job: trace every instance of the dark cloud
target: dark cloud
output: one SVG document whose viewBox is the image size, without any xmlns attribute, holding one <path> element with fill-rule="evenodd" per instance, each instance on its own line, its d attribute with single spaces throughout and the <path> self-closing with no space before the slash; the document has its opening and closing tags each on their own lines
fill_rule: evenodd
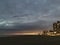
<svg viewBox="0 0 60 45">
<path fill-rule="evenodd" d="M 60 19 L 60 0 L 0 0 L 0 29 L 20 29 L 23 30 L 28 29 L 32 29 L 36 28 L 37 30 L 37 28 L 42 29 L 46 29 L 51 28 L 53 22 L 54 22 Z M 9 28 L 7 28 L 7 27 L 8 27 Z M 11 30 L 9 30 L 9 31 L 10 31 Z"/>
</svg>

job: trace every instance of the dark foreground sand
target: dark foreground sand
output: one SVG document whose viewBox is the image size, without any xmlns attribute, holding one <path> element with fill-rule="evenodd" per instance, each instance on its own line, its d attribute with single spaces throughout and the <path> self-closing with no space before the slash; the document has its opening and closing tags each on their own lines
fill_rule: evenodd
<svg viewBox="0 0 60 45">
<path fill-rule="evenodd" d="M 31 36 L 16 36 L 4 37 L 0 37 L 0 45 L 60 45 L 60 36 L 51 37 L 49 36 L 44 36 L 36 35 L 38 36 L 33 36 L 29 35 Z"/>
</svg>

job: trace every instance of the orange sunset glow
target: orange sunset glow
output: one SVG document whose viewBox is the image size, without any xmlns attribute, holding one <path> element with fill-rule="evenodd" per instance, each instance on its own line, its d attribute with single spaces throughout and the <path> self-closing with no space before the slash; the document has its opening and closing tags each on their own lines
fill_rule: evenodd
<svg viewBox="0 0 60 45">
<path fill-rule="evenodd" d="M 22 32 L 15 32 L 5 33 L 5 35 L 39 35 L 40 33 L 40 35 L 44 32 L 40 31 L 24 31 Z"/>
</svg>

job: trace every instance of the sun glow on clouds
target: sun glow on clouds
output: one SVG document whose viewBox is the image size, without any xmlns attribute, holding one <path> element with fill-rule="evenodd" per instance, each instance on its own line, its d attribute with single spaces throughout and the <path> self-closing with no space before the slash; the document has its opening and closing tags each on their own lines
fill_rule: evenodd
<svg viewBox="0 0 60 45">
<path fill-rule="evenodd" d="M 11 35 L 38 35 L 38 33 L 14 33 Z"/>
<path fill-rule="evenodd" d="M 7 35 L 38 35 L 40 33 L 36 32 L 25 32 L 23 33 L 16 33 L 4 34 Z"/>
<path fill-rule="evenodd" d="M 38 35 L 41 34 L 39 35 L 43 34 L 43 31 L 24 31 L 22 32 L 15 32 L 5 33 L 5 35 Z"/>
</svg>

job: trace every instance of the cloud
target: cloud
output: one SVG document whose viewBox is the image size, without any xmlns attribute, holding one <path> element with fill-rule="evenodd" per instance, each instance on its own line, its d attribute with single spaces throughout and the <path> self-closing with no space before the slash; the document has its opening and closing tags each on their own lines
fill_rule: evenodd
<svg viewBox="0 0 60 45">
<path fill-rule="evenodd" d="M 35 27 L 35 28 L 40 28 L 41 29 L 41 28 L 48 28 L 49 27 L 52 26 L 52 23 L 58 20 L 60 20 L 60 0 L 0 0 L 0 28 L 2 28 L 2 26 L 5 28 L 8 26 L 10 30 L 10 28 L 14 28 L 15 27 L 16 29 L 20 29 L 18 27 L 21 27 L 22 26 L 24 29 L 28 27 L 33 27 L 34 28 Z M 25 25 L 25 24 L 27 24 Z M 20 25 L 22 25 L 20 26 Z M 25 26 L 27 26 L 25 27 Z M 48 26 L 46 27 L 46 26 Z M 6 27 L 5 26 L 6 26 Z M 30 28 L 29 28 L 30 29 Z"/>
</svg>

